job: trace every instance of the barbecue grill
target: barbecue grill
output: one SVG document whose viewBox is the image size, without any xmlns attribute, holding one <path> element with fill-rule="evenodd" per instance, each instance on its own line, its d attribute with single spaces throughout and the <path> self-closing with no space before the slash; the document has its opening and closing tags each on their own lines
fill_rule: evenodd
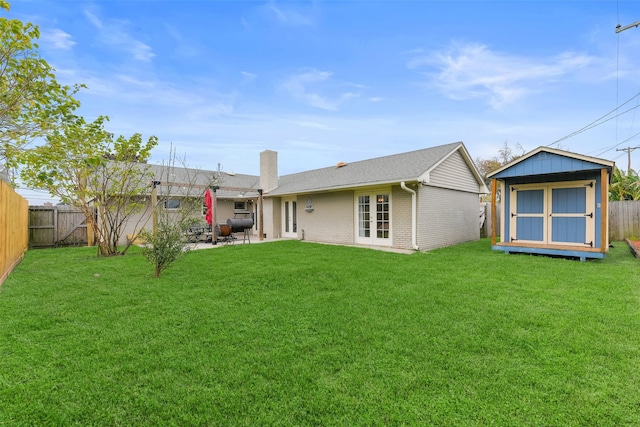
<svg viewBox="0 0 640 427">
<path fill-rule="evenodd" d="M 227 220 L 227 225 L 231 226 L 231 233 L 240 232 L 244 232 L 247 230 L 252 228 L 254 224 L 253 218 L 231 218 Z"/>
<path fill-rule="evenodd" d="M 231 229 L 231 233 L 243 232 L 243 244 L 246 238 L 250 244 L 249 231 L 254 225 L 254 221 L 252 217 L 250 218 L 231 218 L 227 219 L 227 224 Z"/>
<path fill-rule="evenodd" d="M 243 234 L 243 244 L 246 239 L 250 242 L 249 231 L 254 225 L 253 218 L 229 218 L 226 223 L 220 223 L 216 225 L 216 231 L 217 241 L 228 243 L 233 243 L 235 238 L 232 234 L 242 232 Z"/>
</svg>

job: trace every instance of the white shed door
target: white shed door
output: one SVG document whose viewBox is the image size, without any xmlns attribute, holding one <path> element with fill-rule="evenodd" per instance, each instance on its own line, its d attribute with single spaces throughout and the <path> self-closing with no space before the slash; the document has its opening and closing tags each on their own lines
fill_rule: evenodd
<svg viewBox="0 0 640 427">
<path fill-rule="evenodd" d="M 511 241 L 517 241 L 525 243 L 536 243 L 550 245 L 575 245 L 592 247 L 594 243 L 595 225 L 595 186 L 593 181 L 574 181 L 543 184 L 528 184 L 512 186 L 510 196 L 510 229 Z"/>
</svg>

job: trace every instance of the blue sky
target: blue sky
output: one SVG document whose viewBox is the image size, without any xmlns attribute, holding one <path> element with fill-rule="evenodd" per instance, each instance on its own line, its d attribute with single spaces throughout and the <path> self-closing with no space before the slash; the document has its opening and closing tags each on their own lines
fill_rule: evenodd
<svg viewBox="0 0 640 427">
<path fill-rule="evenodd" d="M 214 170 L 219 163 L 225 172 L 259 174 L 259 152 L 266 149 L 278 151 L 280 175 L 459 141 L 464 142 L 473 158 L 494 157 L 505 141 L 514 146 L 519 143 L 526 151 L 561 140 L 554 147 L 615 161 L 623 169 L 627 169 L 627 154 L 616 149 L 639 146 L 640 117 L 636 120 L 640 82 L 640 29 L 634 27 L 616 35 L 614 27 L 640 21 L 640 1 L 382 1 L 329 0 L 303 1 L 145 1 L 13 0 L 10 11 L 0 15 L 36 23 L 41 29 L 40 53 L 55 69 L 59 82 L 87 84 L 79 96 L 82 103 L 80 114 L 91 121 L 100 114 L 111 117 L 107 127 L 114 134 L 157 136 L 160 142 L 152 156 L 152 163 L 167 159 L 171 144 L 191 167 Z M 632 168 L 640 169 L 640 149 L 632 154 Z M 568 139 L 562 139 L 604 117 L 597 125 Z M 624 102 L 623 115 L 608 114 Z M 30 203 L 37 203 L 38 193 L 31 193 Z"/>
</svg>

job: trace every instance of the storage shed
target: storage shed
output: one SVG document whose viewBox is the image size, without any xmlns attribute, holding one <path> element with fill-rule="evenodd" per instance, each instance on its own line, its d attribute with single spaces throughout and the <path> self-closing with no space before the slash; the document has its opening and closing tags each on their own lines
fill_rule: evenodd
<svg viewBox="0 0 640 427">
<path fill-rule="evenodd" d="M 583 262 L 587 258 L 604 258 L 608 250 L 608 190 L 614 162 L 547 147 L 539 147 L 488 175 L 492 180 L 492 224 L 496 224 L 497 208 L 501 210 L 500 241 L 498 243 L 496 227 L 492 226 L 492 249 L 506 252 L 516 252 L 573 257 L 579 257 Z M 499 208 L 497 201 L 498 196 L 500 200 Z"/>
</svg>

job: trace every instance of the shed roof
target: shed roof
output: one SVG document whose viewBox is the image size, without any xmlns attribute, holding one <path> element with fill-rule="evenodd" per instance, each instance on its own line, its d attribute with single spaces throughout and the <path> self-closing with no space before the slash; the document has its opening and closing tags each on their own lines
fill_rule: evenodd
<svg viewBox="0 0 640 427">
<path fill-rule="evenodd" d="M 431 170 L 456 151 L 460 150 L 477 179 L 479 184 L 483 186 L 483 181 L 461 141 L 434 147 L 338 165 L 309 171 L 286 175 L 279 177 L 277 188 L 269 192 L 270 196 L 334 190 L 341 189 L 395 183 L 403 181 L 416 181 L 426 172 Z"/>
<path fill-rule="evenodd" d="M 541 146 L 507 164 L 487 175 L 488 178 L 505 178 L 525 176 L 576 172 L 588 170 L 597 170 L 605 168 L 612 170 L 615 164 L 613 161 L 592 157 L 544 146 Z"/>
</svg>

